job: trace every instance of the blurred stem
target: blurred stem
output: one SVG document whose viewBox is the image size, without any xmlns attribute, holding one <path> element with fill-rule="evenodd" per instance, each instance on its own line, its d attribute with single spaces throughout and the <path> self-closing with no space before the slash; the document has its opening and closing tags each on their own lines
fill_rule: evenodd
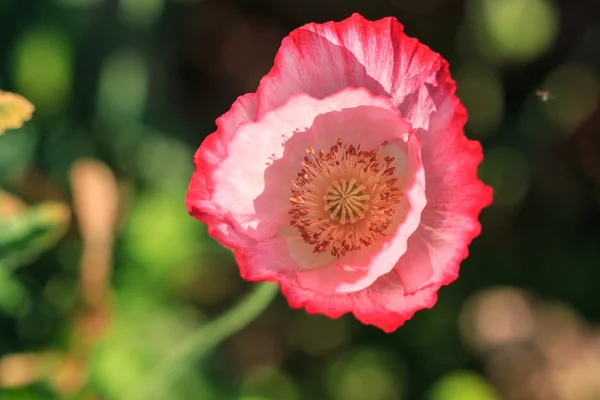
<svg viewBox="0 0 600 400">
<path fill-rule="evenodd" d="M 210 350 L 257 318 L 267 307 L 275 297 L 278 292 L 278 285 L 271 283 L 262 283 L 256 285 L 250 294 L 229 310 L 214 320 L 204 325 L 182 342 L 175 346 L 170 354 L 148 376 L 143 385 L 134 390 L 131 396 L 127 396 L 127 400 L 148 400 L 156 398 L 165 399 L 164 395 L 182 371 L 192 363 L 203 357 Z"/>
</svg>

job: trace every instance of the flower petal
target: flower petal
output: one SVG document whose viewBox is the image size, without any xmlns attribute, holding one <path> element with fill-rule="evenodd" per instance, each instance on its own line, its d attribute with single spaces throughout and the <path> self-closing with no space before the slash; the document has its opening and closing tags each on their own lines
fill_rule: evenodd
<svg viewBox="0 0 600 400">
<path fill-rule="evenodd" d="M 297 283 L 289 279 L 284 279 L 280 281 L 282 292 L 287 299 L 290 306 L 294 308 L 304 308 L 309 314 L 322 314 L 332 318 L 337 318 L 346 313 L 350 312 L 364 324 L 375 326 L 389 333 L 397 329 L 413 316 L 416 311 L 427 308 L 431 308 L 437 300 L 437 288 L 432 287 L 419 291 L 413 295 L 405 295 L 401 284 L 398 279 L 397 275 L 392 272 L 381 277 L 372 285 L 368 288 L 358 292 L 346 294 L 325 295 L 301 288 Z"/>
<path fill-rule="evenodd" d="M 271 71 L 261 82 L 256 95 L 248 95 L 253 104 L 245 119 L 229 115 L 226 119 L 234 129 L 219 126 L 220 133 L 198 152 L 196 159 L 197 172 L 192 180 L 187 206 L 192 214 L 209 225 L 209 232 L 225 245 L 233 249 L 244 279 L 277 281 L 292 307 L 304 307 L 308 312 L 324 314 L 334 318 L 350 311 L 365 324 L 372 324 L 388 332 L 395 330 L 420 309 L 434 306 L 439 287 L 456 279 L 460 262 L 468 255 L 467 245 L 481 232 L 477 214 L 491 202 L 491 189 L 477 179 L 477 167 L 483 155 L 477 142 L 467 140 L 463 132 L 466 112 L 455 95 L 455 84 L 450 77 L 447 64 L 437 53 L 404 34 L 402 26 L 393 17 L 371 22 L 356 14 L 340 23 L 308 24 L 294 31 L 283 42 Z M 323 272 L 324 281 L 338 283 L 330 288 L 312 287 L 304 281 L 304 285 L 312 290 L 301 287 L 292 271 L 303 271 L 297 260 L 290 256 L 289 243 L 284 236 L 278 235 L 269 238 L 252 231 L 252 215 L 243 213 L 252 210 L 246 203 L 241 210 L 214 201 L 215 175 L 218 165 L 231 155 L 227 143 L 241 123 L 265 118 L 295 95 L 304 92 L 317 99 L 324 99 L 348 87 L 364 87 L 366 92 L 387 97 L 413 127 L 422 143 L 422 161 L 426 182 L 425 189 L 427 204 L 421 215 L 419 226 L 409 239 L 406 251 L 391 271 L 372 282 L 367 288 L 349 293 L 340 293 L 339 281 L 332 277 L 332 269 Z M 303 146 L 310 135 L 294 135 L 286 145 Z M 328 117 L 321 116 L 314 119 L 313 124 L 327 126 Z M 349 282 L 357 282 L 364 277 L 360 274 L 346 277 Z M 290 109 L 287 118 L 295 118 L 296 110 Z M 308 124 L 296 127 L 308 134 Z M 273 160 L 283 166 L 285 157 Z M 273 230 L 277 224 L 272 224 L 263 234 Z M 376 273 L 388 271 L 387 266 Z M 352 291 L 363 286 L 354 285 Z"/>
<path fill-rule="evenodd" d="M 405 136 L 412 127 L 401 118 L 397 109 L 385 98 L 374 96 L 363 88 L 347 89 L 320 100 L 301 93 L 296 95 L 281 107 L 266 114 L 259 121 L 244 124 L 230 137 L 219 164 L 210 170 L 212 184 L 211 207 L 228 211 L 227 217 L 234 224 L 235 229 L 256 240 L 265 240 L 277 234 L 290 220 L 290 195 L 291 183 L 301 168 L 301 163 L 306 155 L 305 149 L 311 147 L 327 149 L 341 137 L 365 148 L 379 147 L 382 142 L 397 140 Z"/>
<path fill-rule="evenodd" d="M 287 242 L 281 237 L 276 237 L 263 242 L 255 242 L 247 246 L 241 246 L 233 250 L 243 278 L 252 281 L 270 281 L 279 283 L 283 294 L 292 308 L 305 308 L 308 313 L 325 315 L 331 318 L 336 318 L 350 312 L 364 324 L 373 325 L 387 332 L 392 332 L 402 325 L 413 316 L 416 311 L 427 308 L 431 308 L 437 300 L 437 291 L 439 287 L 431 286 L 420 290 L 412 295 L 406 295 L 397 274 L 391 272 L 377 279 L 372 285 L 365 289 L 354 293 L 325 294 L 302 288 L 290 272 L 300 267 L 296 261 L 288 256 Z M 268 268 L 257 268 L 261 265 L 270 267 Z"/>
<path fill-rule="evenodd" d="M 368 21 L 358 14 L 354 15 L 340 22 L 329 22 L 322 24 L 311 23 L 295 30 L 283 40 L 275 59 L 274 68 L 261 80 L 257 93 L 259 97 L 259 116 L 279 106 L 295 93 L 304 92 L 314 97 L 323 98 L 346 87 L 365 87 L 375 94 L 390 96 L 405 117 L 416 126 L 423 127 L 421 117 L 425 117 L 436 108 L 429 98 L 426 84 L 436 85 L 436 75 L 443 63 L 440 56 L 418 41 L 405 35 L 402 26 L 396 19 L 389 17 L 374 21 Z"/>
<path fill-rule="evenodd" d="M 477 168 L 483 157 L 479 142 L 467 140 L 463 133 L 463 127 L 467 119 L 466 111 L 454 94 L 456 84 L 452 81 L 446 65 L 440 72 L 439 77 L 441 84 L 431 90 L 431 96 L 436 104 L 436 111 L 430 115 L 429 131 L 420 130 L 419 135 L 423 142 L 422 155 L 427 182 L 426 193 L 429 202 L 422 214 L 421 225 L 409 240 L 408 249 L 395 268 L 401 279 L 407 293 L 414 293 L 420 285 L 427 282 L 428 278 L 420 275 L 426 269 L 431 269 L 433 276 L 426 285 L 449 284 L 457 278 L 460 262 L 469 255 L 467 247 L 474 238 L 479 235 L 481 228 L 477 218 L 481 210 L 492 202 L 492 190 L 477 178 Z M 415 265 L 421 269 L 415 272 Z"/>
<path fill-rule="evenodd" d="M 392 270 L 400 258 L 407 250 L 407 241 L 419 225 L 421 213 L 426 204 L 425 189 L 425 178 L 420 157 L 420 142 L 416 135 L 411 135 L 406 144 L 408 151 L 408 163 L 405 175 L 405 181 L 402 189 L 404 195 L 396 210 L 401 219 L 395 226 L 394 231 L 387 233 L 386 241 L 381 239 L 376 243 L 363 251 L 353 252 L 347 257 L 339 259 L 335 263 L 324 268 L 318 268 L 298 272 L 297 276 L 300 286 L 323 294 L 355 292 L 364 289 L 373 283 L 378 278 Z"/>
<path fill-rule="evenodd" d="M 424 209 L 423 223 L 409 242 L 408 250 L 396 267 L 407 293 L 413 293 L 422 285 L 442 282 L 449 283 L 457 277 L 459 263 L 468 255 L 466 246 L 480 233 L 478 213 L 491 202 L 491 190 L 477 179 L 477 166 L 481 160 L 481 148 L 477 142 L 467 140 L 462 131 L 467 116 L 455 93 L 455 84 L 449 74 L 447 62 L 426 46 L 404 34 L 402 25 L 392 17 L 371 22 L 356 13 L 345 21 L 320 24 L 308 24 L 294 31 L 283 41 L 272 70 L 262 79 L 258 91 L 259 99 L 258 114 L 263 113 L 278 105 L 294 92 L 303 91 L 317 97 L 324 97 L 346 86 L 364 86 L 375 94 L 388 96 L 417 131 L 423 143 L 423 163 L 426 177 L 428 206 Z"/>
<path fill-rule="evenodd" d="M 190 214 L 201 221 L 205 222 L 208 226 L 209 233 L 216 238 L 224 245 L 230 248 L 239 243 L 246 243 L 244 237 L 237 233 L 228 220 L 228 212 L 214 204 L 212 200 L 214 185 L 212 178 L 212 173 L 227 156 L 227 144 L 239 126 L 244 123 L 252 121 L 256 118 L 257 100 L 256 95 L 252 93 L 239 97 L 229 111 L 216 120 L 217 130 L 205 139 L 196 153 L 194 159 L 196 170 L 192 177 L 186 197 L 186 205 Z"/>
</svg>

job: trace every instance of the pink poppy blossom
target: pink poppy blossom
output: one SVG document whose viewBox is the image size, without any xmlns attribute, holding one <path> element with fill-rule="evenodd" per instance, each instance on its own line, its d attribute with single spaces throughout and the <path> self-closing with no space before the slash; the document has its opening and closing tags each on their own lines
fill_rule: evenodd
<svg viewBox="0 0 600 400">
<path fill-rule="evenodd" d="M 239 97 L 228 112 L 217 120 L 217 131 L 207 137 L 195 155 L 196 171 L 191 181 L 187 197 L 189 213 L 207 225 L 210 234 L 233 252 L 244 280 L 277 282 L 291 306 L 335 318 L 349 312 L 364 323 L 374 325 L 388 332 L 397 329 L 418 310 L 434 306 L 439 288 L 457 279 L 460 262 L 468 256 L 468 245 L 480 232 L 478 213 L 491 202 L 491 189 L 478 180 L 477 168 L 483 157 L 480 143 L 466 139 L 463 130 L 468 115 L 455 94 L 455 85 L 444 59 L 417 40 L 406 36 L 400 23 L 391 17 L 372 22 L 356 14 L 341 22 L 311 23 L 295 30 L 283 40 L 271 71 L 263 77 L 256 92 Z"/>
</svg>

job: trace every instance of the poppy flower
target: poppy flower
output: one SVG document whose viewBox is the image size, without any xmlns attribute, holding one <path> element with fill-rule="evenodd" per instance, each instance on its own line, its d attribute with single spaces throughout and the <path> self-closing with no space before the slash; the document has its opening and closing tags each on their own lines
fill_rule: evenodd
<svg viewBox="0 0 600 400">
<path fill-rule="evenodd" d="M 483 157 L 479 142 L 466 139 L 463 130 L 468 115 L 455 94 L 455 84 L 444 59 L 417 40 L 406 36 L 400 23 L 391 17 L 369 22 L 356 13 L 344 21 L 302 25 L 283 40 L 270 72 L 263 77 L 256 92 L 239 97 L 228 111 L 217 120 L 217 130 L 206 138 L 195 155 L 196 171 L 191 180 L 186 201 L 190 214 L 208 225 L 209 234 L 234 253 L 242 277 L 247 280 L 277 282 L 291 307 L 336 318 L 349 312 L 365 324 L 375 325 L 388 333 L 397 329 L 418 310 L 434 306 L 439 288 L 457 279 L 460 263 L 468 254 L 467 245 L 480 233 L 479 212 L 491 202 L 491 190 L 477 178 L 477 168 Z"/>
</svg>

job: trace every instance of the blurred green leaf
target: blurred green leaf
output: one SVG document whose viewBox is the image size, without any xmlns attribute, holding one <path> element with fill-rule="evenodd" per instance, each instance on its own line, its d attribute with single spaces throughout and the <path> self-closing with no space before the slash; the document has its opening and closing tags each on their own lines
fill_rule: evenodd
<svg viewBox="0 0 600 400">
<path fill-rule="evenodd" d="M 191 262 L 201 251 L 198 245 L 203 238 L 204 227 L 188 215 L 186 208 L 182 206 L 185 195 L 185 186 L 177 189 L 144 192 L 137 197 L 131 209 L 128 221 L 123 230 L 123 240 L 125 253 L 128 259 L 140 266 L 140 270 L 130 270 L 130 275 L 126 277 L 130 285 L 146 285 L 148 281 L 159 282 L 161 287 L 168 291 L 178 282 L 182 282 L 196 267 L 197 263 Z"/>
<path fill-rule="evenodd" d="M 168 356 L 174 343 L 178 343 L 197 329 L 197 313 L 190 310 L 164 305 L 154 297 L 149 296 L 143 291 L 136 292 L 129 289 L 121 292 L 116 297 L 116 307 L 112 325 L 108 333 L 96 348 L 92 363 L 90 376 L 95 385 L 101 388 L 106 399 L 124 399 L 122 394 L 139 382 L 143 382 L 145 378 L 155 366 Z M 213 398 L 211 383 L 195 372 L 192 366 L 188 366 L 182 372 L 168 394 L 169 400 L 181 400 L 194 398 L 189 391 L 194 390 L 197 398 Z"/>
<path fill-rule="evenodd" d="M 35 384 L 30 386 L 19 388 L 12 389 L 8 389 L 0 388 L 0 399 L 5 400 L 53 400 L 58 399 L 51 389 L 47 385 L 43 384 Z"/>
<path fill-rule="evenodd" d="M 20 281 L 14 275 L 4 269 L 0 268 L 0 311 L 12 317 L 20 316 L 26 312 L 31 307 L 31 299 L 26 289 Z"/>
<path fill-rule="evenodd" d="M 200 359 L 220 343 L 243 328 L 260 315 L 267 308 L 279 291 L 279 286 L 269 282 L 264 282 L 254 286 L 253 290 L 237 304 L 215 319 L 201 326 L 187 338 L 179 342 L 170 349 L 170 353 L 159 363 L 151 373 L 145 377 L 145 381 L 143 385 L 132 388 L 131 393 L 126 397 L 130 400 L 135 399 L 146 400 L 167 398 L 163 395 L 173 387 L 182 374 L 191 364 Z"/>
<path fill-rule="evenodd" d="M 453 400 L 457 399 L 466 400 L 498 400 L 499 398 L 494 389 L 484 378 L 474 372 L 464 371 L 456 371 L 445 376 L 438 381 L 433 387 L 430 393 L 429 400 Z"/>
<path fill-rule="evenodd" d="M 0 221 L 0 267 L 12 269 L 34 261 L 39 255 L 56 244 L 59 239 L 63 236 L 70 221 L 70 211 L 66 206 L 58 203 L 46 203 L 31 208 L 6 220 Z"/>
<path fill-rule="evenodd" d="M 9 177 L 19 176 L 33 161 L 35 149 L 39 139 L 38 132 L 33 124 L 27 124 L 15 134 L 7 134 L 2 136 L 2 144 L 0 147 L 0 181 L 6 182 Z"/>
</svg>

